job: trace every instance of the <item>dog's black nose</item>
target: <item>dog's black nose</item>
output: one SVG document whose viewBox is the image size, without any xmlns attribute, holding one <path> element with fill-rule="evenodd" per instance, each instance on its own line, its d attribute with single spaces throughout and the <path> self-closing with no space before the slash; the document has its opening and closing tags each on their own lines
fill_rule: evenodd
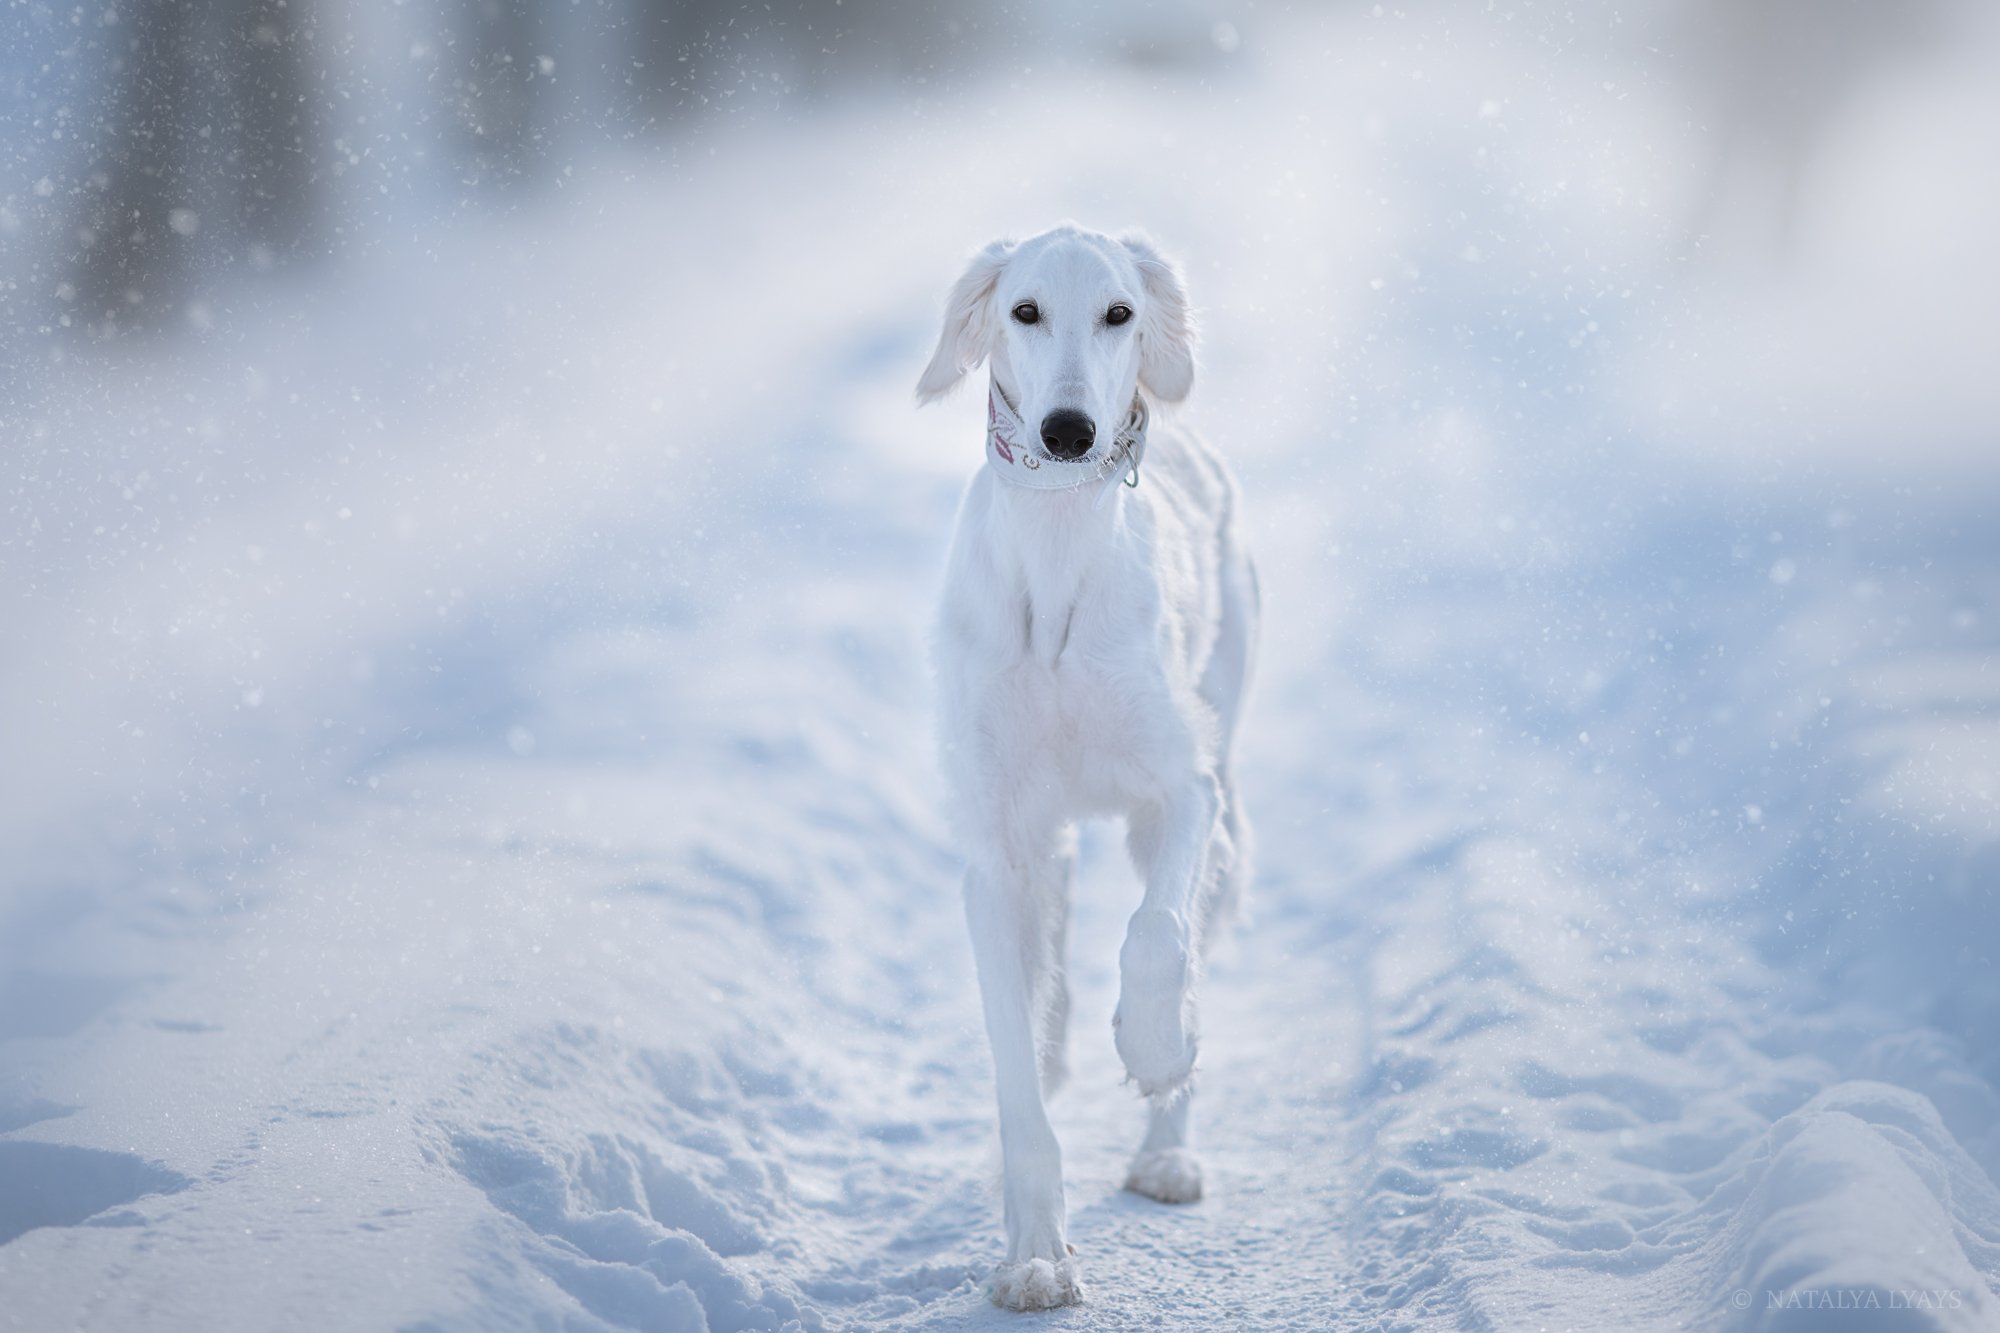
<svg viewBox="0 0 2000 1333">
<path fill-rule="evenodd" d="M 1059 459 L 1076 459 L 1087 453 L 1093 444 L 1095 431 L 1094 422 L 1082 412 L 1072 409 L 1059 409 L 1047 415 L 1041 425 L 1041 438 L 1049 453 Z"/>
</svg>

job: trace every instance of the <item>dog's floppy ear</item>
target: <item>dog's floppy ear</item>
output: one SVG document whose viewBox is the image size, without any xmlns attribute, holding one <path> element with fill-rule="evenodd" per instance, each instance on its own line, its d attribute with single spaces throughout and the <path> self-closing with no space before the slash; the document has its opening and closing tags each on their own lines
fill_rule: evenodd
<svg viewBox="0 0 2000 1333">
<path fill-rule="evenodd" d="M 994 241 L 976 254 L 948 296 L 938 345 L 917 386 L 917 398 L 922 403 L 932 402 L 950 390 L 966 373 L 986 359 L 990 349 L 993 314 L 992 306 L 997 280 L 1014 246 L 1011 241 Z"/>
<path fill-rule="evenodd" d="M 1191 391 L 1195 371 L 1194 352 L 1195 331 L 1186 289 L 1179 268 L 1162 254 L 1143 233 L 1129 232 L 1118 238 L 1134 259 L 1148 296 L 1140 325 L 1140 381 L 1158 400 L 1171 403 L 1185 399 Z"/>
</svg>

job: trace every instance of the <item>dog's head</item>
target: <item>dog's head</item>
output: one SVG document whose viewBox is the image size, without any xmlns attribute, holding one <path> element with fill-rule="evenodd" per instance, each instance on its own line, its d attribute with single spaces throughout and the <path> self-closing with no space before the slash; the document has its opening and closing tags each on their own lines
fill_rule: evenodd
<svg viewBox="0 0 2000 1333">
<path fill-rule="evenodd" d="M 990 359 L 997 382 L 1054 457 L 1079 459 L 1096 447 L 1109 448 L 1138 386 L 1161 402 L 1179 402 L 1191 391 L 1194 372 L 1193 329 L 1185 288 L 1177 268 L 1142 235 L 1109 236 L 1064 225 L 1019 243 L 993 242 L 977 255 L 950 292 L 936 352 L 916 387 L 919 401 L 930 402 L 950 390 L 968 371 Z"/>
</svg>

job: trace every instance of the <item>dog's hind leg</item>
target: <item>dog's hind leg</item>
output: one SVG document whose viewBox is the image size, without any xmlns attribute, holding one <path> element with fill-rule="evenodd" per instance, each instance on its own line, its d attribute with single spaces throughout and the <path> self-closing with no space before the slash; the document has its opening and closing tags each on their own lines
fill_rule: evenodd
<svg viewBox="0 0 2000 1333">
<path fill-rule="evenodd" d="M 1075 1262 L 1067 1246 L 1060 1148 L 1044 1104 L 1037 1050 L 1037 998 L 1047 970 L 1050 934 L 1033 858 L 997 856 L 976 859 L 965 880 L 965 902 L 995 1070 L 1003 1162 L 1003 1209 L 1009 1245 L 1007 1260 L 994 1273 L 991 1294 L 995 1303 L 1014 1309 L 1042 1309 L 1075 1303 L 1082 1295 Z"/>
</svg>

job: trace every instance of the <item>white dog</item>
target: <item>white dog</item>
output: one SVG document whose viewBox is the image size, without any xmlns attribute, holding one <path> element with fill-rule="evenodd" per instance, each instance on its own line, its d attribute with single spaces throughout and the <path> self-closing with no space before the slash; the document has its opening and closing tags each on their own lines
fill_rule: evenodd
<svg viewBox="0 0 2000 1333">
<path fill-rule="evenodd" d="M 1113 1021 L 1120 1058 L 1149 1101 L 1149 1124 L 1126 1187 L 1166 1203 L 1200 1196 L 1201 1172 L 1189 1149 L 1189 1080 L 1197 1057 L 1193 990 L 1201 951 L 1248 878 L 1250 838 L 1232 783 L 1229 748 L 1251 669 L 1259 601 L 1253 568 L 1237 537 L 1235 484 L 1215 453 L 1193 434 L 1160 426 L 1154 405 L 1184 400 L 1194 376 L 1191 316 L 1181 275 L 1147 240 L 1060 227 L 1018 244 L 996 242 L 979 253 L 950 293 L 938 347 L 916 390 L 921 401 L 938 399 L 983 361 L 991 365 L 986 464 L 970 484 L 959 514 L 937 634 L 943 762 L 969 867 L 963 888 L 996 1073 L 1009 1255 L 993 1276 L 994 1302 L 1022 1310 L 1077 1302 L 1082 1292 L 1066 1234 L 1061 1155 L 1043 1100 L 1062 1078 L 1069 998 L 1063 972 L 1075 820 L 1122 815 L 1145 892 L 1120 949 L 1121 995 Z"/>
</svg>

